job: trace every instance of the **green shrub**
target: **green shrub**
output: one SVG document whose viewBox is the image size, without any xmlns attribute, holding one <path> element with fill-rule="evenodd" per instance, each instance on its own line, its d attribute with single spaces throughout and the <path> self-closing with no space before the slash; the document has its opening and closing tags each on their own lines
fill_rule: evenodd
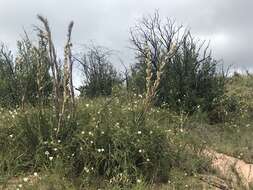
<svg viewBox="0 0 253 190">
<path fill-rule="evenodd" d="M 241 107 L 238 97 L 234 96 L 227 96 L 225 95 L 219 98 L 214 101 L 213 102 L 212 108 L 208 114 L 208 117 L 211 124 L 222 123 L 233 120 L 237 116 L 239 116 Z"/>
<path fill-rule="evenodd" d="M 147 180 L 159 180 L 163 178 L 166 179 L 169 171 L 171 158 L 169 147 L 169 142 L 163 129 L 159 128 L 148 122 L 138 125 L 136 121 L 137 112 L 130 107 L 126 107 L 116 106 L 118 100 L 115 100 L 112 106 L 111 104 L 103 108 L 103 112 L 95 108 L 91 113 L 92 105 L 91 103 L 89 111 L 90 118 L 85 117 L 86 122 L 82 121 L 83 116 L 80 118 L 78 130 L 70 145 L 69 149 L 72 150 L 74 155 L 71 159 L 71 161 L 76 172 L 81 167 L 80 173 L 85 176 L 93 175 L 96 176 L 103 176 L 112 181 L 120 179 L 131 182 L 135 181 L 139 176 L 143 176 Z M 85 113 L 86 108 L 81 108 L 84 110 L 79 113 Z M 87 124 L 87 118 L 89 122 Z"/>
<path fill-rule="evenodd" d="M 79 86 L 80 95 L 81 97 L 86 96 L 92 98 L 92 97 L 103 96 L 108 96 L 112 94 L 112 89 L 115 85 L 120 83 L 120 79 L 118 75 L 116 70 L 111 62 L 111 51 L 104 48 L 100 46 L 96 46 L 92 45 L 94 46 L 89 47 L 87 53 L 83 53 L 80 58 L 81 59 L 78 59 L 80 64 L 81 64 L 83 75 L 83 81 L 84 85 L 80 87 Z"/>
<path fill-rule="evenodd" d="M 131 31 L 131 40 L 136 53 L 137 61 L 132 68 L 131 85 L 136 93 L 142 93 L 146 92 L 146 67 L 145 60 L 147 59 L 146 50 L 147 48 L 150 53 L 152 67 L 151 65 L 152 75 L 151 80 L 155 82 L 157 73 L 159 66 L 165 63 L 165 65 L 155 101 L 156 105 L 160 106 L 165 103 L 171 108 L 179 112 L 183 110 L 188 113 L 193 113 L 199 105 L 203 111 L 208 111 L 212 109 L 212 101 L 217 98 L 223 95 L 224 91 L 225 77 L 223 72 L 219 72 L 218 63 L 212 56 L 209 49 L 209 46 L 199 42 L 191 35 L 190 31 L 182 31 L 184 27 L 176 26 L 174 22 L 168 19 L 164 22 L 159 18 L 159 14 L 157 13 L 153 16 L 146 17 Z M 164 59 L 164 57 L 169 57 L 169 59 Z"/>
<path fill-rule="evenodd" d="M 24 112 L 19 112 L 8 126 L 2 129 L 0 144 L 0 148 L 4 147 L 0 153 L 1 158 L 0 167 L 3 172 L 12 171 L 13 174 L 22 172 L 37 171 L 48 169 L 55 169 L 69 177 L 74 177 L 81 176 L 88 181 L 98 176 L 118 184 L 135 182 L 141 177 L 148 181 L 153 180 L 166 181 L 171 167 L 172 154 L 170 154 L 169 143 L 164 129 L 157 127 L 151 122 L 145 122 L 140 125 L 136 124 L 136 117 L 138 114 L 138 109 L 132 110 L 132 107 L 123 107 L 117 103 L 120 100 L 116 100 L 110 104 L 103 107 L 92 103 L 79 107 L 76 120 L 65 118 L 63 127 L 58 135 L 56 135 L 55 122 L 55 117 L 50 110 L 41 111 L 34 109 Z"/>
</svg>

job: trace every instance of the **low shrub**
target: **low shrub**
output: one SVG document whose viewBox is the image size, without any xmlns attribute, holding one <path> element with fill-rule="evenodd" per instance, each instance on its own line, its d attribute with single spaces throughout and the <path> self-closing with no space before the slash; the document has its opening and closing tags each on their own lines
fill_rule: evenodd
<svg viewBox="0 0 253 190">
<path fill-rule="evenodd" d="M 211 124 L 222 123 L 233 120 L 233 118 L 234 118 L 240 114 L 240 110 L 241 106 L 239 100 L 236 96 L 225 96 L 224 94 L 224 96 L 220 98 L 213 101 L 213 106 L 212 110 L 208 113 L 208 117 Z"/>
<path fill-rule="evenodd" d="M 139 125 L 136 121 L 138 114 L 137 110 L 118 103 L 119 99 L 113 102 L 102 106 L 98 104 L 85 104 L 78 108 L 76 119 L 66 117 L 62 129 L 57 136 L 55 125 L 56 121 L 55 117 L 50 110 L 40 111 L 36 109 L 30 109 L 24 112 L 19 111 L 11 120 L 8 127 L 3 127 L 1 135 L 0 146 L 1 150 L 0 155 L 1 159 L 0 164 L 1 172 L 6 173 L 12 170 L 12 174 L 24 172 L 39 171 L 47 169 L 55 169 L 69 177 L 83 177 L 84 181 L 100 177 L 113 183 L 122 184 L 135 182 L 141 178 L 148 181 L 154 180 L 161 181 L 166 181 L 171 167 L 171 158 L 169 141 L 166 135 L 165 130 L 155 125 L 151 122 L 144 122 Z M 12 114 L 8 114 L 11 119 Z"/>
</svg>

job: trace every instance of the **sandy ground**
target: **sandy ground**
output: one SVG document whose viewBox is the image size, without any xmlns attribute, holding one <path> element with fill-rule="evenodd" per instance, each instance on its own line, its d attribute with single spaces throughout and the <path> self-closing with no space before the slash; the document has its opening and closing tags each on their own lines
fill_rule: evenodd
<svg viewBox="0 0 253 190">
<path fill-rule="evenodd" d="M 223 154 L 210 149 L 207 149 L 203 151 L 204 155 L 211 159 L 212 167 L 216 170 L 220 177 L 226 181 L 229 181 L 233 189 L 234 188 L 240 186 L 241 188 L 245 188 L 247 190 L 251 189 L 250 188 L 250 184 L 253 184 L 253 164 L 251 164 L 247 163 L 242 160 Z"/>
</svg>

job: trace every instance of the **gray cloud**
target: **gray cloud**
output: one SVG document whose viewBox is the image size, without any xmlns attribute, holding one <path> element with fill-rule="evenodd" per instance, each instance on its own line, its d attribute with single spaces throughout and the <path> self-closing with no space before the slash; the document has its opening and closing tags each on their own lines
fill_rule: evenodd
<svg viewBox="0 0 253 190">
<path fill-rule="evenodd" d="M 83 43 L 86 43 L 92 40 L 97 43 L 120 51 L 122 57 L 127 64 L 133 62 L 133 55 L 129 49 L 129 28 L 135 25 L 136 21 L 144 15 L 151 14 L 158 8 L 162 17 L 169 17 L 186 26 L 191 28 L 194 34 L 203 39 L 211 40 L 211 46 L 215 56 L 219 59 L 223 58 L 226 65 L 233 64 L 238 68 L 252 68 L 251 61 L 253 58 L 253 46 L 252 48 L 253 39 L 250 37 L 253 32 L 253 12 L 251 11 L 253 4 L 253 0 L 154 0 L 64 0 L 0 0 L 0 40 L 6 43 L 13 49 L 24 28 L 32 32 L 32 24 L 39 24 L 35 15 L 39 13 L 48 17 L 52 28 L 57 47 L 62 47 L 64 42 L 67 24 L 71 20 L 75 20 L 75 26 L 73 36 L 76 47 Z"/>
</svg>

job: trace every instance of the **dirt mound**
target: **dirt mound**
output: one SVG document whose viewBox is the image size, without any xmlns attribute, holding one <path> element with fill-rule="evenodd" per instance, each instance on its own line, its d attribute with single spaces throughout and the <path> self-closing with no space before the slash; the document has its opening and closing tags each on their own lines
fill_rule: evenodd
<svg viewBox="0 0 253 190">
<path fill-rule="evenodd" d="M 212 167 L 217 171 L 221 178 L 226 180 L 226 181 L 230 183 L 231 188 L 235 189 L 239 187 L 248 190 L 250 189 L 250 185 L 253 184 L 253 164 L 249 164 L 245 162 L 242 160 L 232 157 L 222 153 L 219 153 L 215 151 L 210 149 L 207 149 L 203 151 L 204 155 L 211 159 Z"/>
</svg>

